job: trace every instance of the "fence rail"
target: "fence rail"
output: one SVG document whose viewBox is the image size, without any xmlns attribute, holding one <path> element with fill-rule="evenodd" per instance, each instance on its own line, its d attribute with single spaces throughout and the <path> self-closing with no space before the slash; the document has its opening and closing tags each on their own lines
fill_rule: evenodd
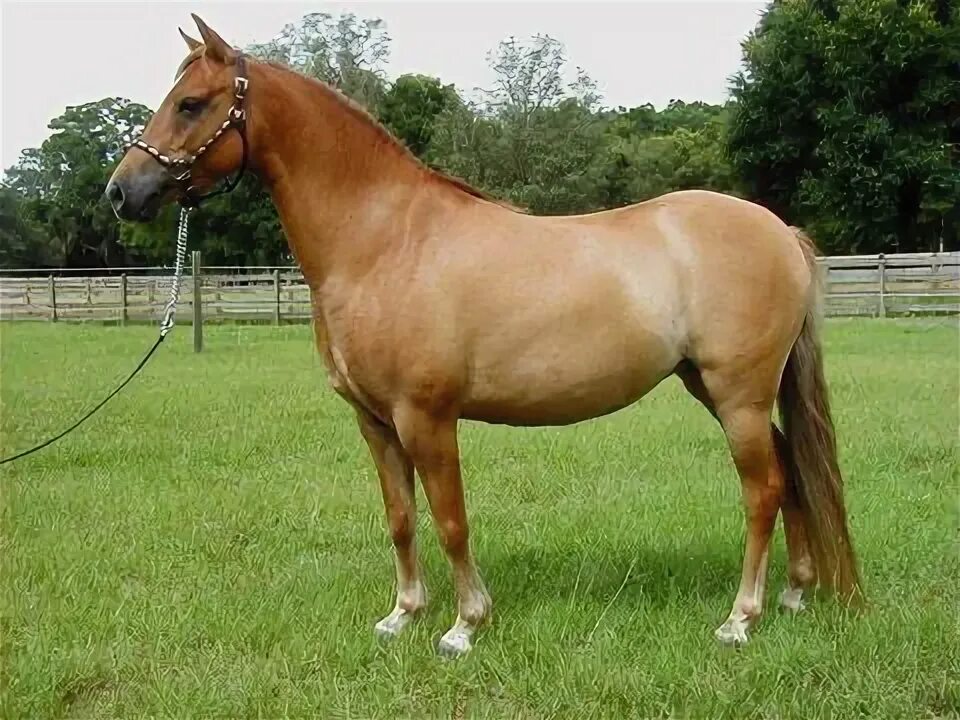
<svg viewBox="0 0 960 720">
<path fill-rule="evenodd" d="M 118 274 L 94 275 L 92 270 L 61 271 L 56 274 L 37 270 L 0 271 L 0 320 L 100 321 L 117 323 L 158 321 L 169 292 L 170 268 L 132 268 Z M 832 257 L 820 258 L 819 265 L 825 284 L 825 313 L 832 316 L 890 316 L 916 314 L 960 314 L 960 252 Z M 181 296 L 182 307 L 194 307 L 193 316 L 207 322 L 237 321 L 282 323 L 308 321 L 311 316 L 310 292 L 299 269 L 292 267 L 247 267 L 201 266 L 192 282 L 185 282 Z M 180 312 L 180 322 L 190 322 L 191 313 Z"/>
</svg>

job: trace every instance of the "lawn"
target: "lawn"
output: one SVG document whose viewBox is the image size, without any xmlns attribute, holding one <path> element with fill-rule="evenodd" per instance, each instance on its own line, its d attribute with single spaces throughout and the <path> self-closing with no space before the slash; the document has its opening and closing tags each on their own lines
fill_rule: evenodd
<svg viewBox="0 0 960 720">
<path fill-rule="evenodd" d="M 467 659 L 441 662 L 433 647 L 455 617 L 451 581 L 421 496 L 420 547 L 432 604 L 413 631 L 388 646 L 375 641 L 372 625 L 393 606 L 393 562 L 374 470 L 347 406 L 329 390 L 307 326 L 207 328 L 205 352 L 193 355 L 189 328 L 177 328 L 140 377 L 77 432 L 37 455 L 0 468 L 2 595 L 2 718 L 254 717 L 409 718 L 776 717 L 957 717 L 960 710 L 960 562 L 958 558 L 958 332 L 956 320 L 833 320 L 826 323 L 826 356 L 854 536 L 871 605 L 863 615 L 850 615 L 822 597 L 795 618 L 776 612 L 776 597 L 785 582 L 785 549 L 778 528 L 771 563 L 766 614 L 748 646 L 737 651 L 717 646 L 712 633 L 729 611 L 739 576 L 743 533 L 738 481 L 716 423 L 671 378 L 628 411 L 570 428 L 517 429 L 465 423 L 460 435 L 476 559 L 494 598 L 494 620 Z M 3 456 L 60 431 L 129 372 L 155 336 L 152 328 L 9 323 L 0 326 Z"/>
</svg>

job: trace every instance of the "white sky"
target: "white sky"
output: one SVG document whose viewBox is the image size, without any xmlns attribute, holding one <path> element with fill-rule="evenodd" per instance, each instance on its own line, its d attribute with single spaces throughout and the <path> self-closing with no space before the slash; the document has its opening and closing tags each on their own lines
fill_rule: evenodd
<svg viewBox="0 0 960 720">
<path fill-rule="evenodd" d="M 177 31 L 178 25 L 197 36 L 189 12 L 196 12 L 229 43 L 238 46 L 269 40 L 286 24 L 309 12 L 351 11 L 360 17 L 381 17 L 392 39 L 388 76 L 417 72 L 437 76 L 463 91 L 492 84 L 485 54 L 510 34 L 522 39 L 539 32 L 564 42 L 570 64 L 582 66 L 599 84 L 605 106 L 634 106 L 649 102 L 660 108 L 673 98 L 719 102 L 726 97 L 729 77 L 740 67 L 740 41 L 755 25 L 765 3 L 742 0 L 635 0 L 631 2 L 311 2 L 52 2 L 3 0 L 0 16 L 2 99 L 0 107 L 0 169 L 13 165 L 24 147 L 38 146 L 48 134 L 47 123 L 66 107 L 111 96 L 125 97 L 155 108 L 172 84 L 172 75 L 186 51 Z"/>
</svg>

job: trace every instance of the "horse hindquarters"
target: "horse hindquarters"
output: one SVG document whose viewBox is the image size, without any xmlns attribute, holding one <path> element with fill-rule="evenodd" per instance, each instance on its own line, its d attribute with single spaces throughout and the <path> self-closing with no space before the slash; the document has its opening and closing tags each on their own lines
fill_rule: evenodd
<svg viewBox="0 0 960 720">
<path fill-rule="evenodd" d="M 690 392 L 709 408 L 721 423 L 741 480 L 747 525 L 747 539 L 740 585 L 730 616 L 716 634 L 723 642 L 745 643 L 748 630 L 762 612 L 768 548 L 778 509 L 783 511 L 789 559 L 790 584 L 780 600 L 787 608 L 800 609 L 803 589 L 818 576 L 821 582 L 848 598 L 860 597 L 857 569 L 847 529 L 841 481 L 815 318 L 816 287 L 807 287 L 803 306 L 784 299 L 764 318 L 766 333 L 751 344 L 741 327 L 713 328 L 712 344 L 695 362 L 686 362 L 676 369 Z M 812 278 L 816 272 L 812 243 L 802 242 L 803 255 Z M 783 433 L 772 425 L 772 408 L 779 396 Z"/>
</svg>

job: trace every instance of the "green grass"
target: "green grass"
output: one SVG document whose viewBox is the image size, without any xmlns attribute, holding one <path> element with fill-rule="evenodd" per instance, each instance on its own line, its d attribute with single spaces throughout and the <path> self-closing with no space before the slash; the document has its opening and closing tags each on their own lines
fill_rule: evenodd
<svg viewBox="0 0 960 720">
<path fill-rule="evenodd" d="M 393 606 L 393 563 L 373 467 L 345 404 L 329 390 L 307 326 L 208 328 L 204 354 L 192 354 L 189 330 L 178 329 L 134 383 L 77 432 L 41 453 L 0 469 L 2 500 L 2 695 L 0 715 L 7 718 L 214 717 L 468 718 L 713 717 L 956 717 L 960 708 L 960 571 L 957 536 L 958 331 L 956 320 L 837 320 L 826 323 L 827 367 L 847 483 L 852 528 L 871 605 L 863 616 L 849 615 L 824 598 L 796 618 L 779 615 L 774 601 L 785 580 L 783 538 L 776 532 L 765 616 L 748 646 L 736 652 L 716 646 L 711 633 L 729 611 L 739 575 L 743 533 L 739 485 L 718 427 L 672 378 L 628 411 L 570 428 L 520 429 L 464 424 L 462 445 L 475 555 L 494 598 L 495 620 L 466 660 L 442 663 L 433 648 L 455 616 L 450 578 L 425 509 L 420 518 L 421 549 L 432 605 L 414 630 L 388 647 L 376 644 L 372 624 Z M 60 430 L 126 376 L 153 338 L 155 330 L 19 323 L 2 325 L 2 455 L 10 454 Z"/>
</svg>

